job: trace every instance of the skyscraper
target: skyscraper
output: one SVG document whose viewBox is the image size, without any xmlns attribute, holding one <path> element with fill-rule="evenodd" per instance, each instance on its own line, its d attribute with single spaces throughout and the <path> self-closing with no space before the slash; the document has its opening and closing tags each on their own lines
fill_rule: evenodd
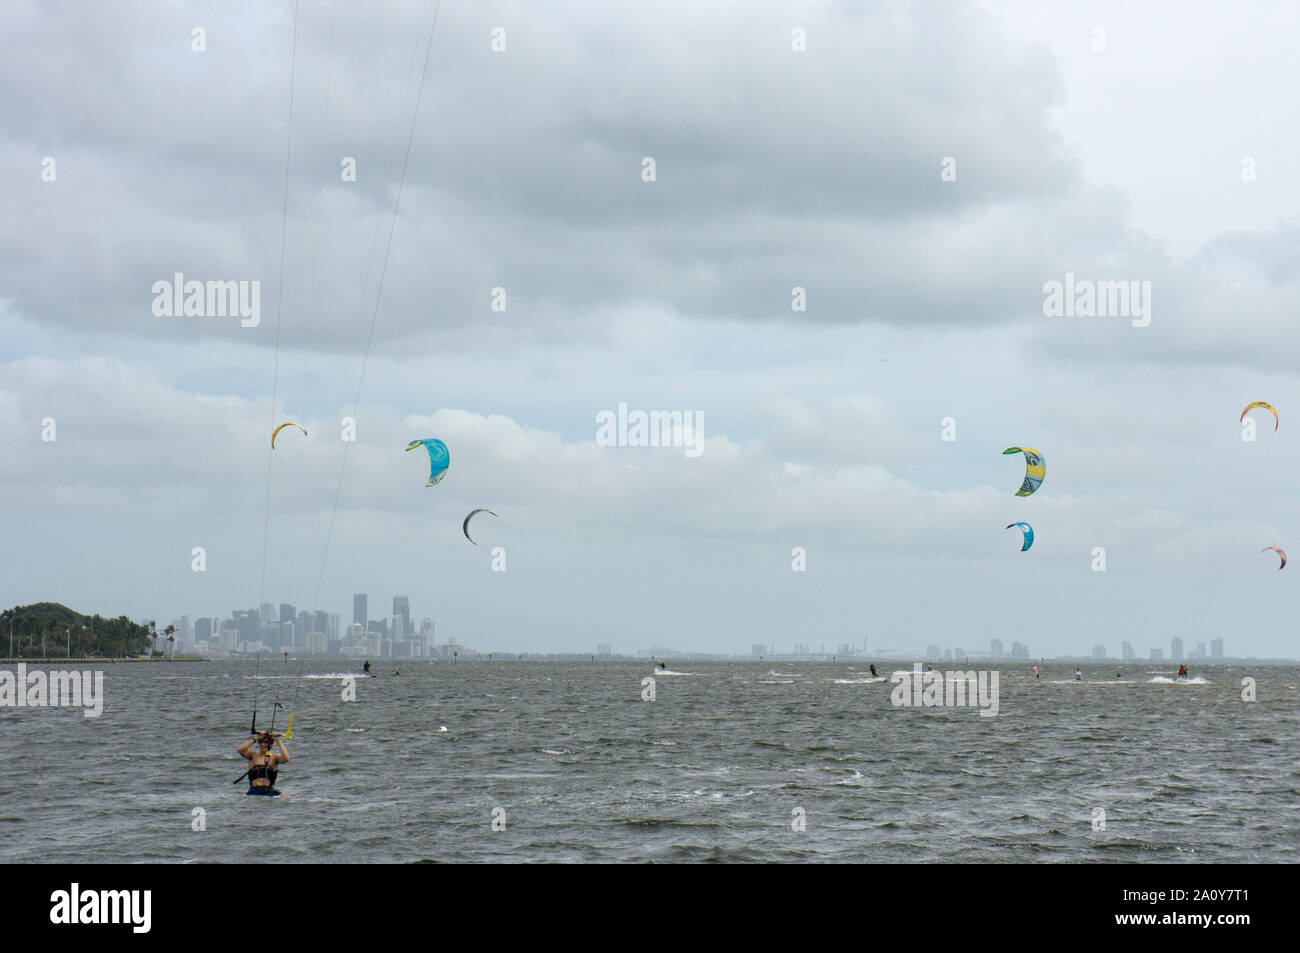
<svg viewBox="0 0 1300 953">
<path fill-rule="evenodd" d="M 1223 649 L 1223 640 L 1220 638 L 1216 638 L 1211 641 L 1211 657 L 1216 660 L 1221 660 L 1224 658 Z"/>
<path fill-rule="evenodd" d="M 1182 638 L 1174 636 L 1171 640 L 1171 660 L 1176 661 L 1182 661 L 1184 657 Z"/>
<path fill-rule="evenodd" d="M 1130 660 L 1134 660 L 1136 656 L 1135 652 L 1130 642 L 1126 641 L 1122 643 L 1122 658 L 1127 661 Z"/>
<path fill-rule="evenodd" d="M 365 627 L 367 623 L 367 594 L 354 594 L 353 601 L 353 624 L 358 624 Z"/>
<path fill-rule="evenodd" d="M 394 596 L 392 616 L 401 616 L 403 620 L 402 629 L 403 633 L 408 633 L 412 632 L 410 618 L 409 597 L 405 596 Z"/>
<path fill-rule="evenodd" d="M 241 641 L 251 641 L 255 640 L 258 627 L 259 614 L 257 610 L 250 609 L 245 611 L 235 609 L 232 615 L 232 619 L 238 632 Z"/>
<path fill-rule="evenodd" d="M 296 609 L 292 604 L 280 604 L 280 615 L 276 638 L 276 647 L 282 650 L 296 647 L 295 635 Z"/>
</svg>

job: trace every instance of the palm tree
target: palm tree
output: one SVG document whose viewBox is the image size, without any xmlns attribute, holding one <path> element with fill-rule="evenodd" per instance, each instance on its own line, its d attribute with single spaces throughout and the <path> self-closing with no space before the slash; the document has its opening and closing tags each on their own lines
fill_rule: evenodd
<svg viewBox="0 0 1300 953">
<path fill-rule="evenodd" d="M 175 638 L 174 634 L 176 630 L 175 626 L 169 624 L 164 631 L 165 635 L 167 636 L 167 640 L 171 654 L 174 658 L 174 646 Z"/>
</svg>

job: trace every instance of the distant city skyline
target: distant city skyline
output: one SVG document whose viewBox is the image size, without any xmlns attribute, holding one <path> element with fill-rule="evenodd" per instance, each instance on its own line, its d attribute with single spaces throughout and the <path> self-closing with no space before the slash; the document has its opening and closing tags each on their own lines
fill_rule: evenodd
<svg viewBox="0 0 1300 953">
<path fill-rule="evenodd" d="M 247 653 L 287 651 L 319 657 L 449 657 L 453 652 L 466 658 L 490 654 L 518 654 L 511 650 L 462 644 L 451 635 L 440 649 L 435 637 L 437 627 L 432 617 L 424 617 L 417 627 L 412 625 L 409 596 L 393 596 L 393 615 L 383 620 L 367 620 L 366 628 L 357 631 L 361 624 L 342 625 L 342 615 L 321 610 L 301 610 L 292 618 L 285 618 L 292 605 L 280 603 L 280 613 L 269 628 L 264 618 L 270 602 L 262 605 L 263 622 L 255 628 L 250 617 L 255 610 L 233 610 L 229 616 L 200 616 L 193 619 L 187 614 L 171 621 L 177 628 L 177 651 L 189 651 L 206 639 L 221 644 L 213 635 L 230 622 L 247 648 L 226 644 L 224 649 Z M 816 648 L 794 641 L 787 649 L 777 644 L 751 644 L 749 654 L 702 651 L 684 645 L 674 648 L 657 645 L 617 648 L 614 642 L 602 642 L 590 647 L 556 646 L 532 650 L 536 654 L 592 655 L 599 657 L 658 658 L 665 657 L 837 658 L 876 659 L 893 662 L 908 659 L 951 662 L 1017 662 L 1067 660 L 1139 662 L 1138 653 L 1129 640 L 1121 643 L 1119 656 L 1111 655 L 1107 645 L 1099 642 L 1086 652 L 1034 655 L 1028 645 L 1014 639 L 1009 650 L 1000 638 L 983 645 L 945 647 L 930 642 L 920 654 L 843 642 L 828 651 L 823 643 Z M 1181 653 L 1182 639 L 1176 635 L 1170 639 L 1170 661 L 1222 661 L 1225 657 L 1223 638 L 1211 639 L 1208 653 L 1204 640 L 1184 659 Z M 353 608 L 367 606 L 369 593 L 353 594 Z M 1164 660 L 1163 648 L 1150 647 L 1148 661 Z M 402 620 L 401 638 L 396 638 L 395 619 Z M 393 656 L 395 644 L 405 645 Z M 269 638 L 257 638 L 259 630 Z"/>
</svg>

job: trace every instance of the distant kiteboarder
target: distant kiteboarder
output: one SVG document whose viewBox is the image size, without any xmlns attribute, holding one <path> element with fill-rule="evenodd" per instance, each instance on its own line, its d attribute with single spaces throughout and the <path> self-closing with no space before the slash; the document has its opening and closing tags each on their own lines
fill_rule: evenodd
<svg viewBox="0 0 1300 953">
<path fill-rule="evenodd" d="M 371 675 L 371 664 L 369 660 L 365 660 L 363 667 L 363 674 L 367 675 Z"/>
<path fill-rule="evenodd" d="M 1039 677 L 1039 672 L 1038 667 L 1035 663 L 1035 665 L 1031 666 L 1031 670 L 1037 680 Z"/>
<path fill-rule="evenodd" d="M 1082 673 L 1080 668 L 1076 668 L 1076 671 L 1074 677 L 1075 681 L 1082 681 Z"/>
</svg>

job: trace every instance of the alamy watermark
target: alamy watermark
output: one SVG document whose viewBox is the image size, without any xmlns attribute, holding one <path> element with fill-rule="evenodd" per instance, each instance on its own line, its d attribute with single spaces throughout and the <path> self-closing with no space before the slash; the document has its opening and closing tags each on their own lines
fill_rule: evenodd
<svg viewBox="0 0 1300 953">
<path fill-rule="evenodd" d="M 701 457 L 703 450 L 702 411 L 629 411 L 627 403 L 619 403 L 617 412 L 602 409 L 596 416 L 596 444 L 602 447 L 682 447 L 687 458 Z"/>
<path fill-rule="evenodd" d="M 0 707 L 81 707 L 85 718 L 99 717 L 103 711 L 103 685 L 104 675 L 102 671 L 47 671 L 39 668 L 28 673 L 26 663 L 19 663 L 16 672 L 8 669 L 0 670 Z"/>
<path fill-rule="evenodd" d="M 185 281 L 183 273 L 174 273 L 173 281 L 160 280 L 151 285 L 154 296 L 152 311 L 156 317 L 216 317 L 239 316 L 241 327 L 257 327 L 260 323 L 260 280 L 211 280 L 204 282 L 196 280 Z"/>
<path fill-rule="evenodd" d="M 83 890 L 75 881 L 68 890 L 54 891 L 51 895 L 50 922 L 57 925 L 98 924 L 130 924 L 134 933 L 149 933 L 151 926 L 151 905 L 152 895 L 150 890 Z"/>
<path fill-rule="evenodd" d="M 1151 281 L 1096 281 L 1088 279 L 1077 279 L 1073 273 L 1067 273 L 1064 282 L 1052 280 L 1043 285 L 1044 300 L 1042 310 L 1046 317 L 1129 317 L 1133 327 L 1148 327 L 1151 321 Z"/>
<path fill-rule="evenodd" d="M 895 686 L 891 692 L 891 701 L 897 707 L 980 707 L 980 716 L 991 717 L 999 713 L 999 671 L 979 671 L 953 672 L 923 671 L 920 663 L 915 663 L 912 671 L 901 670 L 893 672 L 889 679 Z"/>
</svg>

